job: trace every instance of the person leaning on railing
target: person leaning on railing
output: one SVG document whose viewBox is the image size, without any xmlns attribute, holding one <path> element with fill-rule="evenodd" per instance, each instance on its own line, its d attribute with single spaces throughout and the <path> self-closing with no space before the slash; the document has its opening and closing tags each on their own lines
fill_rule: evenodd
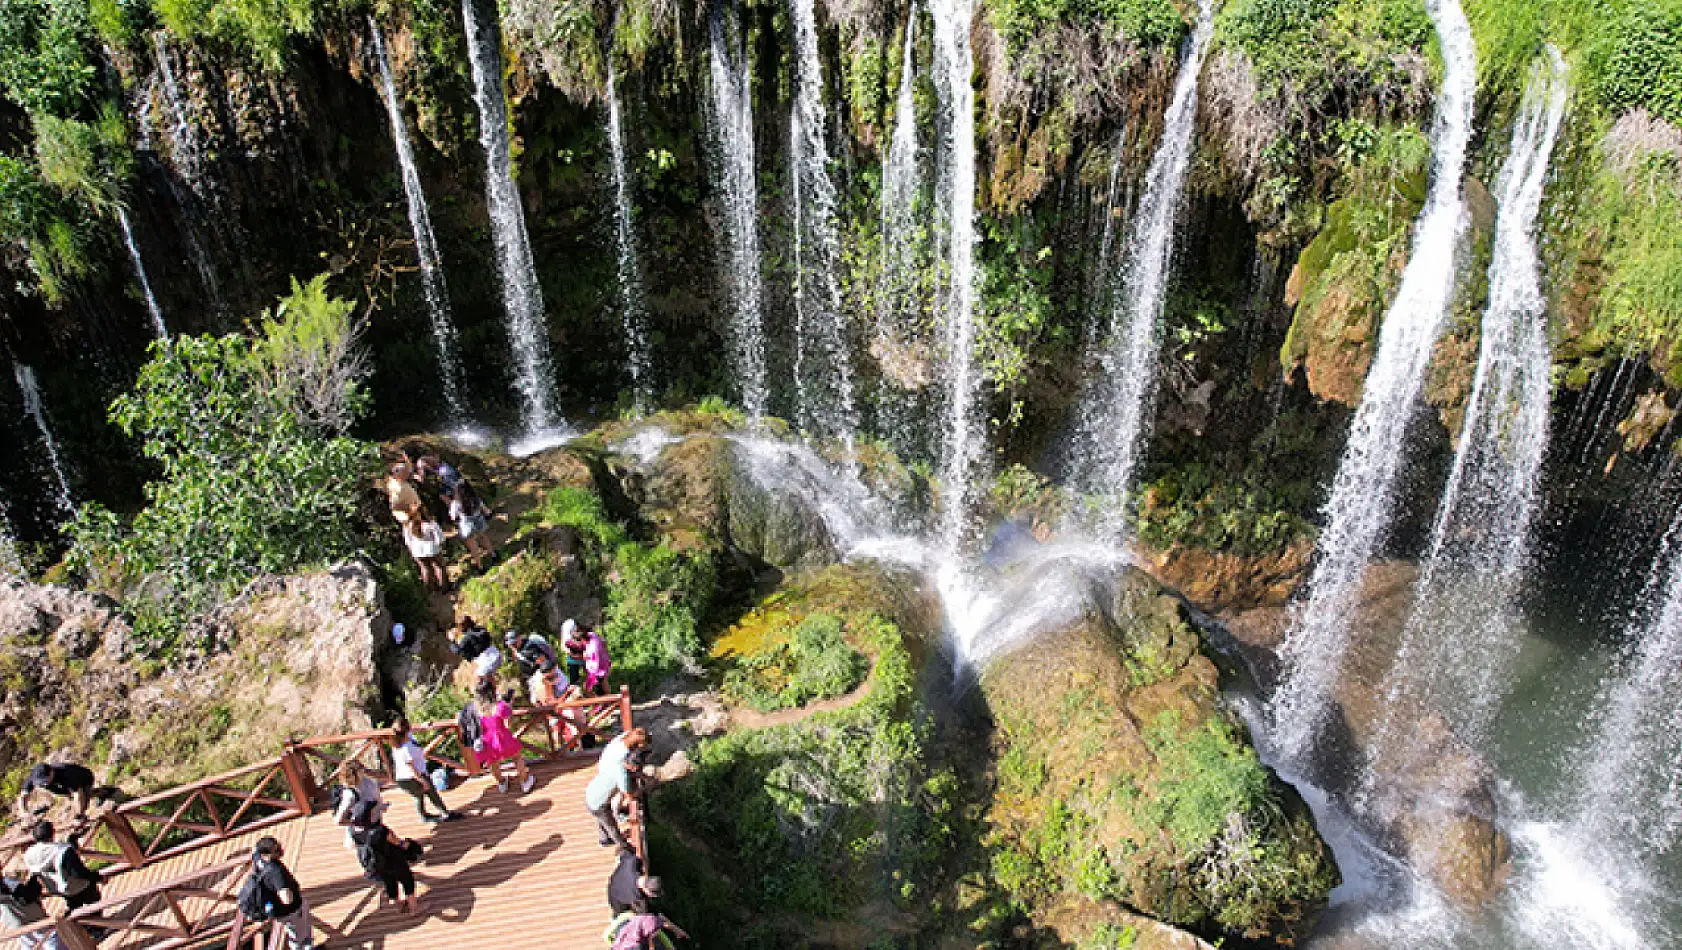
<svg viewBox="0 0 1682 950">
<path fill-rule="evenodd" d="M 272 836 L 265 836 L 254 846 L 252 873 L 257 891 L 263 902 L 263 914 L 256 919 L 277 922 L 286 932 L 290 950 L 314 950 L 313 925 L 308 902 L 296 879 L 282 861 L 284 850 L 280 842 Z"/>
<path fill-rule="evenodd" d="M 639 726 L 616 738 L 605 747 L 598 761 L 598 773 L 586 787 L 585 802 L 587 809 L 598 822 L 600 846 L 633 847 L 621 830 L 616 817 L 615 807 L 628 810 L 633 788 L 632 772 L 635 767 L 626 760 L 632 753 L 647 746 L 649 739 L 647 731 Z"/>
<path fill-rule="evenodd" d="M 24 863 L 28 870 L 39 877 L 51 892 L 63 898 L 71 911 L 99 902 L 101 898 L 99 875 L 87 867 L 77 847 L 77 837 L 73 832 L 65 842 L 55 842 L 55 828 L 50 822 L 42 821 L 35 825 L 31 833 L 34 843 L 24 853 Z"/>
</svg>

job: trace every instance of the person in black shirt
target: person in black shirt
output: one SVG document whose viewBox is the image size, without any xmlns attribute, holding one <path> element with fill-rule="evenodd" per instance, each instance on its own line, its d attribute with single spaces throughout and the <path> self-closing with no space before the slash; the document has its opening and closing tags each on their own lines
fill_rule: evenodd
<svg viewBox="0 0 1682 950">
<path fill-rule="evenodd" d="M 621 848 L 618 865 L 610 877 L 607 887 L 608 902 L 615 917 L 627 911 L 640 901 L 657 899 L 663 891 L 659 877 L 644 875 L 642 862 L 633 849 Z"/>
<path fill-rule="evenodd" d="M 279 841 L 270 835 L 257 841 L 253 851 L 253 872 L 262 887 L 270 908 L 270 919 L 280 923 L 286 931 L 290 950 L 313 950 L 313 926 L 308 903 L 296 879 L 282 862 L 284 851 Z"/>
<path fill-rule="evenodd" d="M 82 765 L 40 763 L 35 766 L 21 788 L 16 805 L 18 816 L 27 820 L 45 811 L 47 806 L 37 809 L 32 808 L 32 799 L 36 791 L 45 791 L 53 795 L 63 797 L 73 797 L 75 802 L 75 817 L 79 820 L 84 818 L 95 784 L 95 775 Z"/>
</svg>

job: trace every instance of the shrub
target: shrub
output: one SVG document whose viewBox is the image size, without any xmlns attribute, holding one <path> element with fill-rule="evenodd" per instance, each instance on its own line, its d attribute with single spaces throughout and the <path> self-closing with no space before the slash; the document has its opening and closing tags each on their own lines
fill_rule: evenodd
<svg viewBox="0 0 1682 950">
<path fill-rule="evenodd" d="M 764 712 L 800 706 L 812 701 L 846 694 L 861 683 L 869 667 L 867 659 L 847 644 L 842 635 L 843 625 L 840 618 L 832 614 L 820 613 L 808 616 L 795 626 L 789 636 L 763 650 L 745 656 L 726 676 L 723 692 L 734 702 L 745 704 Z"/>
<path fill-rule="evenodd" d="M 354 518 L 358 482 L 378 463 L 372 445 L 310 427 L 308 411 L 293 391 L 270 384 L 277 339 L 285 338 L 292 316 L 282 314 L 261 339 L 242 336 L 179 336 L 153 343 L 152 358 L 141 370 L 134 391 L 115 400 L 109 418 L 128 436 L 141 438 L 143 454 L 161 467 L 161 477 L 146 486 L 147 506 L 127 522 L 95 503 L 84 506 L 71 526 L 71 562 L 80 572 L 102 576 L 142 617 L 151 612 L 179 620 L 260 574 L 283 572 L 347 556 L 359 547 Z M 335 328 L 351 347 L 359 328 L 347 319 Z M 162 650 L 174 645 L 161 635 L 152 644 Z M 357 404 L 359 384 L 353 377 L 347 384 Z"/>
<path fill-rule="evenodd" d="M 1586 49 L 1586 85 L 1603 107 L 1616 112 L 1640 107 L 1670 121 L 1682 123 L 1682 0 L 1628 0 L 1597 32 Z"/>
<path fill-rule="evenodd" d="M 461 587 L 461 610 L 489 630 L 501 632 L 512 631 L 537 632 L 549 629 L 544 607 L 545 597 L 559 580 L 559 568 L 554 559 L 541 550 L 534 548 L 517 553 L 489 571 L 467 581 Z"/>
</svg>

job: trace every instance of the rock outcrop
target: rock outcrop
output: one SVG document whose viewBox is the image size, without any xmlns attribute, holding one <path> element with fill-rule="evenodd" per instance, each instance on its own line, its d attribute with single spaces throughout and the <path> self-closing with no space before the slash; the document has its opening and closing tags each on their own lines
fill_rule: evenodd
<svg viewBox="0 0 1682 950">
<path fill-rule="evenodd" d="M 1091 576 L 1089 607 L 1079 618 L 986 665 L 981 686 L 997 725 L 997 788 L 987 813 L 994 845 L 993 876 L 1020 899 L 1048 908 L 1071 900 L 1091 905 L 1087 919 L 1114 904 L 1126 905 L 1155 919 L 1208 934 L 1288 943 L 1307 933 L 1337 878 L 1336 869 L 1302 802 L 1259 763 L 1239 724 L 1219 704 L 1218 673 L 1176 599 L 1141 571 L 1127 567 L 1118 577 Z"/>
</svg>

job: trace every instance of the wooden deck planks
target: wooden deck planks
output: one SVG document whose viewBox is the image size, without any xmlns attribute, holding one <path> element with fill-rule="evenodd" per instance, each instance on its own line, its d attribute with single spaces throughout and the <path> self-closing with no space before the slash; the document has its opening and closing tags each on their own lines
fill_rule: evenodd
<svg viewBox="0 0 1682 950">
<path fill-rule="evenodd" d="M 424 914 L 412 918 L 381 904 L 383 893 L 364 878 L 354 852 L 345 846 L 344 832 L 327 813 L 288 822 L 118 876 L 104 885 L 107 898 L 130 893 L 247 855 L 258 838 L 271 833 L 283 843 L 287 862 L 302 884 L 316 921 L 316 939 L 334 950 L 462 950 L 538 947 L 571 950 L 604 947 L 601 936 L 610 919 L 604 888 L 617 859 L 615 850 L 598 845 L 596 826 L 583 804 L 585 786 L 595 773 L 594 755 L 531 765 L 539 781 L 530 793 L 521 795 L 511 777 L 507 794 L 482 776 L 443 793 L 447 804 L 467 816 L 459 821 L 431 824 L 420 821 L 408 796 L 395 788 L 386 788 L 387 822 L 397 833 L 421 841 L 428 854 L 415 868 Z M 102 945 L 107 950 L 140 950 L 156 940 L 138 932 Z M 208 907 L 208 898 L 185 897 L 183 908 Z M 231 916 L 232 906 L 226 906 L 215 919 Z M 10 950 L 13 941 L 0 941 L 0 950 Z"/>
<path fill-rule="evenodd" d="M 466 950 L 470 947 L 550 947 L 565 950 L 601 947 L 601 934 L 609 921 L 604 888 L 617 858 L 613 850 L 598 845 L 594 821 L 583 807 L 584 788 L 595 769 L 535 765 L 539 783 L 530 794 L 502 793 L 486 778 L 443 793 L 448 804 L 468 817 L 456 822 L 429 824 L 419 821 L 407 796 L 391 789 L 388 822 L 398 833 L 423 842 L 428 856 L 415 868 L 424 914 L 414 919 L 382 905 L 375 885 L 365 880 L 353 852 L 343 846 L 343 832 L 328 815 L 309 818 L 301 849 L 289 851 L 317 922 L 317 937 L 338 950 Z"/>
</svg>

